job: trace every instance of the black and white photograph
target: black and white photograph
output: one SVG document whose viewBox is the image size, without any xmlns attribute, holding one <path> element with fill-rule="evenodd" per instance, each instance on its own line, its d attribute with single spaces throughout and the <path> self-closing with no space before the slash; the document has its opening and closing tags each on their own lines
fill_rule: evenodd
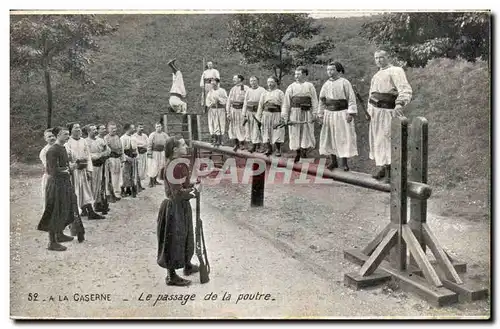
<svg viewBox="0 0 500 329">
<path fill-rule="evenodd" d="M 491 320 L 492 290 L 492 12 L 488 10 L 267 10 L 52 10 L 9 10 L 10 228 L 10 320 L 61 319 L 325 319 L 338 320 L 404 319 Z"/>
</svg>

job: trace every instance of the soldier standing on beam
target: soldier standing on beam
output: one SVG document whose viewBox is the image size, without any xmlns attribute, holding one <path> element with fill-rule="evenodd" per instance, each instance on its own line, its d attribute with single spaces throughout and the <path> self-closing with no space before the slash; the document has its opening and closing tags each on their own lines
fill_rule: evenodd
<svg viewBox="0 0 500 329">
<path fill-rule="evenodd" d="M 216 79 L 212 79 L 212 87 L 209 91 L 207 95 L 206 101 L 206 105 L 208 108 L 208 118 L 209 132 L 212 137 L 212 142 L 214 146 L 218 146 L 222 144 L 222 136 L 224 135 L 226 128 L 226 113 L 227 93 L 224 89 L 219 87 L 219 79 L 215 78 Z"/>
<path fill-rule="evenodd" d="M 233 78 L 234 87 L 230 91 L 227 102 L 226 107 L 227 117 L 229 121 L 229 125 L 228 130 L 229 139 L 233 140 L 234 146 L 233 150 L 237 151 L 241 145 L 239 144 L 245 140 L 245 128 L 243 125 L 244 120 L 242 111 L 244 103 L 245 95 L 249 87 L 243 84 L 244 78 L 242 75 L 235 75 Z"/>
<path fill-rule="evenodd" d="M 327 65 L 327 73 L 329 78 L 324 84 L 321 89 L 319 97 L 320 101 L 319 106 L 319 119 L 322 120 L 322 126 L 320 138 L 319 149 L 320 155 L 330 155 L 331 159 L 328 169 L 331 170 L 338 167 L 337 156 L 342 160 L 342 165 L 345 172 L 349 170 L 347 159 L 348 158 L 358 155 L 357 144 L 357 139 L 354 121 L 354 117 L 357 113 L 356 97 L 353 89 L 351 83 L 339 74 L 344 74 L 344 69 L 341 63 L 335 62 Z"/>
<path fill-rule="evenodd" d="M 402 109 L 411 101 L 412 95 L 412 89 L 407 80 L 404 70 L 400 67 L 392 66 L 388 61 L 387 52 L 380 50 L 374 54 L 376 64 L 380 70 L 372 77 L 367 111 L 370 117 L 369 141 L 370 149 L 369 159 L 375 160 L 377 170 L 372 176 L 377 179 L 385 177 L 386 181 L 390 181 L 391 147 L 391 119 L 397 115 L 402 116 Z"/>
<path fill-rule="evenodd" d="M 202 74 L 200 82 L 200 86 L 202 89 L 202 98 L 201 105 L 204 106 L 209 92 L 212 88 L 212 82 L 211 84 L 212 79 L 217 78 L 220 82 L 220 75 L 218 70 L 213 67 L 213 64 L 210 60 L 208 63 L 207 61 L 206 69 Z M 205 99 L 203 99 L 203 94 L 204 96 Z"/>
<path fill-rule="evenodd" d="M 262 123 L 261 131 L 262 133 L 262 139 L 263 143 L 268 144 L 266 154 L 270 156 L 269 152 L 272 148 L 271 143 L 275 145 L 276 149 L 276 156 L 281 157 L 281 145 L 283 144 L 285 136 L 285 128 L 284 126 L 273 128 L 280 123 L 282 115 L 282 105 L 284 97 L 284 92 L 277 88 L 278 78 L 273 76 L 268 78 L 267 82 L 268 86 L 268 90 L 264 91 L 261 96 L 259 103 L 258 112 L 256 116 Z"/>
<path fill-rule="evenodd" d="M 290 150 L 296 150 L 296 155 L 294 162 L 298 162 L 301 158 L 306 158 L 308 149 L 315 147 L 316 142 L 314 132 L 314 120 L 318 110 L 318 102 L 316 90 L 313 84 L 307 81 L 308 69 L 303 66 L 298 66 L 295 71 L 295 82 L 288 86 L 286 90 L 282 108 L 283 118 L 286 122 L 290 121 L 299 122 L 306 122 L 289 126 L 289 144 Z"/>
<path fill-rule="evenodd" d="M 245 126 L 245 141 L 253 146 L 248 150 L 252 152 L 256 151 L 259 147 L 262 140 L 261 132 L 259 127 L 255 119 L 255 116 L 257 113 L 259 101 L 262 94 L 265 90 L 263 87 L 259 86 L 259 79 L 255 76 L 251 76 L 249 82 L 250 80 L 250 87 L 247 91 L 245 95 L 243 107 L 243 116 L 247 122 Z M 269 148 L 268 148 L 266 152 L 269 152 Z"/>
</svg>

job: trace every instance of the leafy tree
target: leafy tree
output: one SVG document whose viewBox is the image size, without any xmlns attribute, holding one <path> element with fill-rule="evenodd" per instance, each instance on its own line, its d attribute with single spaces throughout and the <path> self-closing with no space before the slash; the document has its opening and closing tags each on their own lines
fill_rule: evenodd
<svg viewBox="0 0 500 329">
<path fill-rule="evenodd" d="M 116 31 L 117 27 L 112 27 L 109 23 L 95 15 L 34 15 L 30 16 L 11 16 L 10 53 L 11 68 L 20 68 L 26 72 L 43 71 L 47 95 L 47 127 L 51 126 L 53 103 L 51 80 L 51 73 L 68 73 L 72 79 L 76 79 L 85 83 L 95 84 L 90 75 L 89 66 L 92 62 L 91 56 L 93 51 L 97 51 L 99 47 L 96 41 L 96 37 L 108 34 Z"/>
<path fill-rule="evenodd" d="M 226 50 L 242 54 L 245 62 L 250 64 L 262 63 L 263 68 L 273 71 L 276 77 L 281 81 L 282 77 L 290 73 L 297 65 L 310 64 L 320 64 L 325 62 L 320 57 L 334 47 L 332 39 L 318 37 L 323 27 L 316 24 L 314 19 L 305 14 L 237 14 L 228 23 L 229 36 L 226 40 Z"/>
<path fill-rule="evenodd" d="M 424 67 L 430 59 L 442 57 L 453 58 L 461 57 L 472 62 L 479 58 L 488 60 L 490 51 L 490 14 L 486 12 L 424 12 L 414 13 L 393 13 L 381 15 L 380 19 L 363 25 L 362 34 L 379 45 L 389 50 L 396 58 L 401 60 L 411 67 Z"/>
</svg>

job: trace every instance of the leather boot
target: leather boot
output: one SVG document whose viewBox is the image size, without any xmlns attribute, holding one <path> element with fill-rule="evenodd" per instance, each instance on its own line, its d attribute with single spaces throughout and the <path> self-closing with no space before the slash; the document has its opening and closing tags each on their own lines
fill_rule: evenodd
<svg viewBox="0 0 500 329">
<path fill-rule="evenodd" d="M 375 173 L 371 176 L 374 178 L 377 179 L 383 178 L 385 175 L 385 167 L 383 166 L 377 166 Z"/>
<path fill-rule="evenodd" d="M 276 142 L 275 144 L 276 152 L 276 156 L 279 157 L 282 155 L 281 152 L 281 147 L 282 143 L 280 143 Z"/>
<path fill-rule="evenodd" d="M 157 185 L 162 185 L 160 184 L 162 183 L 158 182 L 157 177 L 158 176 L 154 177 L 154 184 Z"/>
<path fill-rule="evenodd" d="M 56 233 L 54 232 L 49 232 L 49 239 L 48 250 L 55 251 L 64 251 L 68 249 L 64 246 L 58 243 L 56 239 Z"/>
<path fill-rule="evenodd" d="M 125 192 L 125 188 L 123 187 L 121 187 L 121 197 L 123 198 L 127 197 L 127 194 Z"/>
<path fill-rule="evenodd" d="M 336 155 L 332 154 L 331 156 L 330 154 L 330 163 L 328 167 L 327 168 L 327 169 L 332 170 L 336 168 L 338 168 L 338 164 Z"/>
<path fill-rule="evenodd" d="M 175 67 L 175 63 L 176 59 L 175 58 L 171 60 L 166 64 L 170 66 L 174 73 L 175 74 L 178 70 L 176 66 Z"/>
<path fill-rule="evenodd" d="M 252 153 L 256 151 L 256 145 L 258 144 L 253 144 L 252 142 L 250 149 L 248 150 L 251 154 Z"/>
<path fill-rule="evenodd" d="M 211 144 L 214 146 L 216 146 L 217 142 L 217 135 L 213 134 L 215 135 L 211 135 Z"/>
<path fill-rule="evenodd" d="M 70 236 L 65 235 L 62 231 L 56 233 L 56 241 L 61 243 L 68 242 L 72 241 L 74 238 Z"/>
<path fill-rule="evenodd" d="M 154 186 L 154 180 L 152 179 L 155 179 L 150 177 L 149 186 L 151 188 L 155 187 Z"/>
<path fill-rule="evenodd" d="M 239 146 L 239 141 L 238 139 L 234 139 L 234 144 L 233 151 L 235 152 L 239 149 L 240 145 Z"/>
<path fill-rule="evenodd" d="M 296 163 L 300 161 L 301 157 L 301 149 L 297 149 L 299 150 L 296 150 L 296 155 L 294 159 L 294 163 Z"/>
<path fill-rule="evenodd" d="M 266 143 L 265 146 L 266 144 L 266 148 L 265 155 L 268 156 L 272 155 L 272 151 L 273 152 L 271 143 Z"/>
<path fill-rule="evenodd" d="M 82 211 L 80 215 L 82 217 L 87 217 L 88 215 L 87 209 L 84 207 L 83 206 Z"/>
<path fill-rule="evenodd" d="M 345 158 L 340 158 L 342 159 L 343 167 L 344 171 L 349 171 L 348 163 L 347 158 L 343 157 Z"/>
<path fill-rule="evenodd" d="M 132 197 L 135 198 L 136 198 L 137 194 L 137 189 L 135 186 L 131 188 Z"/>
<path fill-rule="evenodd" d="M 307 151 L 309 150 L 305 149 L 301 149 L 301 157 L 303 158 L 307 158 Z"/>
<path fill-rule="evenodd" d="M 386 165 L 385 168 L 385 181 L 386 183 L 390 183 L 391 179 L 391 165 Z"/>
<path fill-rule="evenodd" d="M 94 212 L 91 205 L 87 205 L 86 207 L 87 207 L 89 215 L 88 218 L 90 220 L 96 220 L 105 219 L 105 217 L 98 214 Z"/>
</svg>

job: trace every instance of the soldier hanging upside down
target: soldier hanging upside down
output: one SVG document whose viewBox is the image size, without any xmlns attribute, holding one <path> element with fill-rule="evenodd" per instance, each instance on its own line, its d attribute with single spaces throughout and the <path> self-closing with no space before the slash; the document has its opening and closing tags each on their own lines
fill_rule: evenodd
<svg viewBox="0 0 500 329">
<path fill-rule="evenodd" d="M 176 113 L 182 114 L 186 114 L 187 110 L 187 104 L 185 101 L 186 96 L 186 92 L 181 71 L 179 71 L 175 64 L 176 58 L 168 62 L 168 64 L 173 71 L 173 77 L 172 86 L 170 92 L 169 104 Z"/>
</svg>

